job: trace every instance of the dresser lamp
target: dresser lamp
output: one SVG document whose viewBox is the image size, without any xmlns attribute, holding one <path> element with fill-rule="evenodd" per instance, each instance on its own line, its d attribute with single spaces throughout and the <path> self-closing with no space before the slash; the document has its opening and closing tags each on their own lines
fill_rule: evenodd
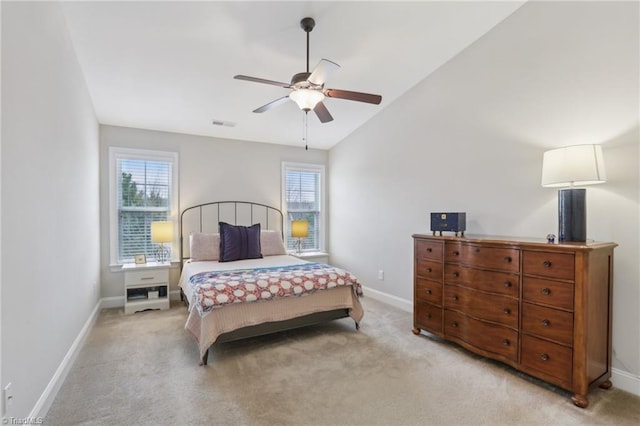
<svg viewBox="0 0 640 426">
<path fill-rule="evenodd" d="M 542 187 L 569 187 L 558 191 L 558 240 L 566 242 L 586 242 L 586 189 L 575 187 L 593 184 L 604 183 L 606 178 L 602 149 L 600 145 L 576 145 L 556 149 L 545 152 L 543 157 L 542 180 Z"/>
<path fill-rule="evenodd" d="M 291 223 L 291 236 L 298 239 L 297 250 L 297 254 L 301 254 L 301 238 L 305 238 L 308 237 L 308 222 L 304 220 L 293 220 Z"/>
<path fill-rule="evenodd" d="M 173 238 L 173 225 L 171 221 L 157 221 L 151 223 L 151 241 L 160 244 L 156 252 L 156 260 L 160 263 L 164 263 L 168 261 L 169 251 L 163 244 L 172 242 Z"/>
</svg>

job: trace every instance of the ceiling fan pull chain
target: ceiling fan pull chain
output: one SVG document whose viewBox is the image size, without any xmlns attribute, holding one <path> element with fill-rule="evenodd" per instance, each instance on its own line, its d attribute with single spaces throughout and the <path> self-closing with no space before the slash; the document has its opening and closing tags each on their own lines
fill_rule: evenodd
<svg viewBox="0 0 640 426">
<path fill-rule="evenodd" d="M 305 143 L 305 150 L 308 150 L 308 111 L 304 111 L 303 118 L 303 140 Z"/>
</svg>

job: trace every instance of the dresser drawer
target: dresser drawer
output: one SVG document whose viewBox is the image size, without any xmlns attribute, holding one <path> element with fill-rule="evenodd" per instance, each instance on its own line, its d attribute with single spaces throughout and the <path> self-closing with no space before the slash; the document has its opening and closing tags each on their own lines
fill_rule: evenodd
<svg viewBox="0 0 640 426">
<path fill-rule="evenodd" d="M 437 335 L 442 336 L 442 318 L 443 312 L 442 308 L 419 300 L 413 302 L 415 307 L 414 314 L 414 325 L 418 328 L 428 331 Z"/>
<path fill-rule="evenodd" d="M 434 304 L 442 307 L 442 283 L 421 278 L 417 277 L 415 281 L 415 297 L 420 300 Z"/>
<path fill-rule="evenodd" d="M 453 241 L 446 241 L 444 249 L 444 258 L 445 262 L 460 262 L 461 257 L 462 253 L 462 248 L 461 250 L 462 243 Z"/>
<path fill-rule="evenodd" d="M 519 275 L 502 272 L 481 270 L 472 268 L 459 264 L 445 264 L 444 269 L 444 282 L 446 283 L 463 285 L 474 289 L 507 295 L 513 297 L 519 297 Z"/>
<path fill-rule="evenodd" d="M 167 284 L 169 280 L 168 269 L 164 268 L 164 269 L 151 270 L 129 271 L 125 272 L 125 286 L 149 285 L 152 284 Z"/>
<path fill-rule="evenodd" d="M 416 259 L 416 276 L 440 282 L 442 282 L 442 278 L 443 266 L 442 262 L 430 260 L 422 259 Z"/>
<path fill-rule="evenodd" d="M 574 306 L 574 285 L 570 283 L 554 281 L 530 277 L 523 277 L 523 300 L 569 310 L 573 310 Z"/>
<path fill-rule="evenodd" d="M 528 251 L 523 251 L 523 273 L 526 274 L 557 279 L 574 280 L 574 254 Z"/>
<path fill-rule="evenodd" d="M 506 296 L 483 293 L 470 289 L 453 285 L 445 285 L 444 296 L 444 307 L 447 309 L 457 310 L 476 318 L 497 323 L 516 329 L 518 328 L 518 300 Z"/>
<path fill-rule="evenodd" d="M 492 324 L 477 320 L 457 312 L 445 310 L 444 317 L 444 328 L 445 338 L 452 339 L 465 342 L 481 350 L 503 356 L 517 362 L 518 336 L 518 332 L 509 328 L 503 326 Z"/>
<path fill-rule="evenodd" d="M 571 383 L 572 373 L 572 349 L 564 346 L 539 339 L 531 336 L 522 335 L 522 344 L 521 363 L 525 366 L 542 372 L 557 378 L 566 383 Z"/>
<path fill-rule="evenodd" d="M 522 311 L 522 329 L 524 333 L 532 334 L 569 345 L 573 344 L 573 313 L 526 303 L 523 303 Z"/>
<path fill-rule="evenodd" d="M 443 243 L 439 241 L 416 239 L 414 244 L 415 256 L 418 259 L 430 259 L 440 261 L 443 259 Z"/>
<path fill-rule="evenodd" d="M 468 265 L 472 265 L 477 268 L 485 268 L 513 272 L 519 272 L 520 251 L 516 249 L 488 247 L 468 244 L 461 244 L 460 259 L 460 263 Z"/>
</svg>

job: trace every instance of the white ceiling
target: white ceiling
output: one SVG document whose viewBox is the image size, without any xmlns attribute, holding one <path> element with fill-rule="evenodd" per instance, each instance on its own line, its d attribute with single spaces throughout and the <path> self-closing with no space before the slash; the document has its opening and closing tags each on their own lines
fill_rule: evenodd
<svg viewBox="0 0 640 426">
<path fill-rule="evenodd" d="M 322 124 L 310 113 L 308 135 L 310 148 L 329 149 L 343 139 L 521 6 L 525 1 L 415 2 L 259 2 L 63 2 L 72 41 L 85 76 L 99 122 L 105 124 L 243 140 L 302 146 L 302 113 L 292 101 L 261 114 L 251 112 L 256 108 L 288 94 L 289 89 L 233 79 L 234 75 L 241 74 L 289 83 L 293 74 L 306 70 L 306 35 L 298 24 L 304 16 L 314 17 L 317 26 L 310 34 L 310 69 L 324 57 L 341 65 L 325 87 L 379 94 L 383 97 L 381 105 L 327 98 L 325 104 L 335 121 Z M 213 119 L 235 123 L 235 127 L 213 126 Z"/>
</svg>

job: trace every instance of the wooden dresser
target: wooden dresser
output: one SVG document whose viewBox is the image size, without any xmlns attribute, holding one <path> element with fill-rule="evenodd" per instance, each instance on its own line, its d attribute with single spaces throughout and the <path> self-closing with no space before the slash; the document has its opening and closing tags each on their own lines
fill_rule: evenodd
<svg viewBox="0 0 640 426">
<path fill-rule="evenodd" d="M 572 392 L 572 401 L 579 407 L 588 407 L 587 392 L 593 386 L 611 388 L 611 299 L 614 243 L 574 243 L 550 244 L 543 240 L 505 239 L 486 237 L 452 237 L 415 234 L 414 242 L 414 333 L 419 335 L 422 330 L 458 344 L 480 355 L 501 361 L 516 369 Z"/>
</svg>

